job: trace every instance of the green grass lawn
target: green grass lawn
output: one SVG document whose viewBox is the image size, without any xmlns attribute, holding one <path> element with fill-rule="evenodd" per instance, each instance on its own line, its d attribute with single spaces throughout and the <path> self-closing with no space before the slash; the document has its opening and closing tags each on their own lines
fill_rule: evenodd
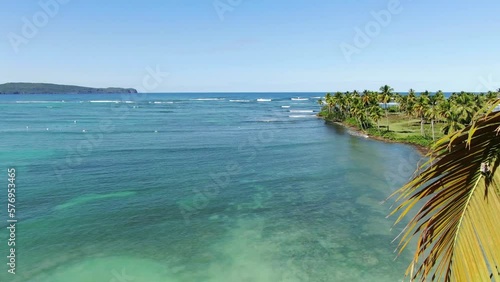
<svg viewBox="0 0 500 282">
<path fill-rule="evenodd" d="M 420 119 L 414 118 L 410 119 L 402 114 L 398 113 L 389 113 L 388 117 L 389 121 L 389 131 L 387 131 L 387 122 L 385 117 L 380 120 L 380 134 L 376 127 L 369 130 L 370 134 L 383 137 L 392 140 L 402 142 L 406 142 L 423 146 L 428 147 L 432 144 L 432 128 L 430 122 L 424 124 L 424 136 L 421 135 L 420 126 Z M 442 129 L 445 125 L 442 123 L 435 122 L 434 129 L 435 139 L 437 140 L 443 136 Z"/>
<path fill-rule="evenodd" d="M 420 126 L 420 119 L 409 119 L 401 114 L 389 114 L 389 129 L 398 135 L 398 136 L 405 137 L 413 135 L 421 136 Z M 442 129 L 446 124 L 435 122 L 434 125 L 434 132 L 436 139 L 438 139 L 443 136 Z M 429 122 L 424 124 L 424 132 L 427 137 L 432 137 L 432 130 L 431 123 Z M 386 125 L 385 119 L 380 123 Z"/>
</svg>

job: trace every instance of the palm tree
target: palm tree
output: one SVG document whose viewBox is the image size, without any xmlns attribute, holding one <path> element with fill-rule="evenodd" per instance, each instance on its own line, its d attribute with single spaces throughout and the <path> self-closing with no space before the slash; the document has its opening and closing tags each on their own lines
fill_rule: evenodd
<svg viewBox="0 0 500 282">
<path fill-rule="evenodd" d="M 354 99 L 352 95 L 351 96 L 351 92 L 347 91 L 348 92 L 343 93 L 343 95 L 345 98 L 346 112 L 348 117 L 351 117 L 351 111 L 350 109 L 353 103 L 353 99 Z"/>
<path fill-rule="evenodd" d="M 370 115 L 369 113 L 371 119 L 376 122 L 378 131 L 380 132 L 380 126 L 379 122 L 382 117 L 384 116 L 384 112 L 382 108 L 378 105 L 374 105 L 370 107 L 369 111 Z"/>
<path fill-rule="evenodd" d="M 393 99 L 394 97 L 394 101 L 398 103 L 397 108 L 398 112 L 401 112 L 401 108 L 402 110 L 401 104 L 402 100 L 406 98 L 406 96 L 404 96 L 399 93 L 395 93 Z"/>
<path fill-rule="evenodd" d="M 334 105 L 334 102 L 330 93 L 327 93 L 325 97 L 326 104 L 328 109 L 328 115 L 330 116 L 332 113 L 332 109 Z"/>
<path fill-rule="evenodd" d="M 440 117 L 441 117 L 446 120 L 451 116 L 452 112 L 452 104 L 449 98 L 448 100 L 444 100 L 440 103 L 438 105 L 438 110 Z"/>
<path fill-rule="evenodd" d="M 426 110 L 425 114 L 426 118 L 431 120 L 431 124 L 432 136 L 434 142 L 435 140 L 435 135 L 434 124 L 435 120 L 439 118 L 439 112 L 438 105 L 445 99 L 444 96 L 443 92 L 440 90 L 434 95 L 429 96 L 429 105 L 430 107 Z"/>
<path fill-rule="evenodd" d="M 408 111 L 410 101 L 408 95 L 402 95 L 395 101 L 399 103 L 400 112 L 404 114 L 405 115 L 410 116 L 410 114 Z M 408 127 L 409 125 L 409 120 L 408 122 Z"/>
<path fill-rule="evenodd" d="M 393 194 L 398 196 L 399 206 L 390 214 L 401 213 L 395 222 L 400 222 L 415 206 L 422 206 L 410 221 L 402 232 L 399 246 L 400 252 L 407 247 L 414 236 L 418 237 L 414 257 L 405 274 L 412 280 L 429 281 L 500 281 L 500 228 L 498 224 L 498 214 L 500 214 L 500 140 L 498 130 L 500 123 L 500 111 L 476 119 L 468 127 L 453 134 L 445 136 L 434 145 L 432 151 L 428 154 L 429 160 L 421 167 L 421 171 L 410 182 Z"/>
<path fill-rule="evenodd" d="M 438 109 L 437 111 L 439 116 L 445 120 L 446 124 L 442 129 L 444 134 L 450 134 L 455 132 L 465 127 L 460 121 L 460 114 L 457 112 L 455 102 L 454 103 L 451 98 L 443 101 L 438 105 Z"/>
<path fill-rule="evenodd" d="M 362 104 L 365 110 L 365 115 L 366 117 L 370 116 L 369 112 L 368 112 L 370 104 L 371 104 L 371 99 L 370 92 L 368 90 L 364 90 L 363 93 L 363 95 L 361 97 Z"/>
<path fill-rule="evenodd" d="M 475 110 L 473 99 L 473 95 L 472 95 L 468 93 L 462 92 L 456 96 L 453 100 L 455 108 L 455 110 L 458 114 L 460 118 L 460 122 L 465 125 L 469 125 L 472 120 Z"/>
<path fill-rule="evenodd" d="M 498 98 L 497 95 L 499 94 L 491 91 L 488 91 L 487 95 L 486 93 L 486 98 L 487 102 L 488 102 L 492 101 Z"/>
<path fill-rule="evenodd" d="M 408 116 L 408 126 L 410 126 L 411 119 L 414 113 L 413 110 L 415 103 L 416 99 L 416 95 L 414 90 L 412 89 L 410 89 L 407 96 L 406 101 L 406 106 L 404 109 L 405 114 Z"/>
<path fill-rule="evenodd" d="M 361 98 L 364 106 L 366 107 L 371 103 L 371 99 L 370 92 L 368 90 L 364 90 L 363 93 L 362 97 Z"/>
<path fill-rule="evenodd" d="M 433 141 L 435 141 L 435 135 L 434 122 L 439 116 L 439 110 L 437 106 L 436 105 L 432 105 L 433 101 L 431 101 L 431 106 L 427 108 L 426 112 L 424 114 L 427 119 L 431 120 L 431 124 L 432 136 Z"/>
<path fill-rule="evenodd" d="M 389 127 L 388 112 L 387 104 L 391 99 L 392 98 L 394 89 L 387 85 L 385 85 L 379 88 L 380 92 L 379 99 L 384 105 L 385 112 L 387 124 L 387 131 L 389 131 Z"/>
<path fill-rule="evenodd" d="M 352 104 L 350 108 L 351 116 L 355 117 L 359 124 L 361 129 L 363 130 L 368 127 L 367 122 L 367 114 L 360 98 L 353 95 L 352 100 Z"/>
<path fill-rule="evenodd" d="M 424 92 L 417 98 L 413 109 L 417 115 L 420 119 L 421 135 L 424 136 L 425 134 L 424 130 L 425 114 L 428 108 L 429 102 L 429 97 Z"/>
<path fill-rule="evenodd" d="M 319 99 L 318 98 L 317 103 L 320 107 L 320 114 L 319 112 L 318 116 L 324 116 L 325 106 L 324 101 L 321 99 Z"/>
<path fill-rule="evenodd" d="M 460 121 L 460 116 L 457 112 L 452 109 L 448 116 L 447 120 L 447 124 L 442 129 L 444 134 L 451 134 L 464 128 L 464 126 Z"/>
<path fill-rule="evenodd" d="M 336 95 L 339 107 L 342 117 L 342 119 L 346 119 L 348 115 L 348 111 L 349 107 L 348 103 L 349 103 L 348 99 L 343 93 L 339 92 L 337 92 Z"/>
<path fill-rule="evenodd" d="M 438 90 L 435 94 L 434 97 L 436 98 L 434 98 L 438 103 L 444 101 L 446 99 L 444 94 L 442 90 Z"/>
</svg>

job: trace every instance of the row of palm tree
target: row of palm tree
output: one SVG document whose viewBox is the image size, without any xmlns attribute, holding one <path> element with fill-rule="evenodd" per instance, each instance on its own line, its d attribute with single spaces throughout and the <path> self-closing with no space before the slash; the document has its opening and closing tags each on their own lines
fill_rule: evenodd
<svg viewBox="0 0 500 282">
<path fill-rule="evenodd" d="M 414 256 L 405 275 L 412 281 L 500 281 L 500 228 L 498 224 L 498 216 L 500 209 L 500 111 L 495 112 L 493 108 L 500 104 L 499 91 L 484 93 L 452 93 L 447 99 L 442 91 L 417 93 L 412 89 L 403 95 L 394 92 L 391 87 L 384 85 L 378 92 L 368 91 L 327 94 L 324 100 L 317 101 L 323 106 L 321 114 L 325 119 L 334 121 L 355 120 L 361 129 L 367 129 L 375 123 L 380 132 L 380 120 L 385 119 L 389 126 L 389 113 L 394 111 L 408 118 L 408 124 L 416 119 L 420 121 L 420 134 L 425 135 L 424 124 L 431 124 L 432 138 L 435 139 L 435 123 L 441 123 L 444 137 L 434 143 L 428 155 L 427 161 L 408 183 L 392 195 L 399 203 L 391 215 L 398 215 L 397 222 L 414 214 L 400 236 L 399 252 L 410 246 L 411 240 L 417 238 Z M 389 102 L 395 102 L 394 106 L 389 107 Z"/>
<path fill-rule="evenodd" d="M 500 211 L 500 138 L 498 138 L 500 129 L 500 111 L 493 110 L 500 102 L 497 98 L 490 101 L 484 111 L 479 106 L 496 94 L 470 95 L 461 93 L 452 95 L 449 99 L 443 100 L 429 98 L 426 111 L 433 113 L 424 115 L 426 119 L 436 120 L 440 118 L 453 121 L 446 130 L 457 130 L 435 142 L 427 156 L 427 160 L 409 182 L 392 195 L 400 202 L 391 214 L 398 215 L 397 222 L 414 214 L 400 235 L 399 252 L 411 245 L 410 241 L 416 238 L 416 245 L 413 259 L 407 269 L 406 276 L 412 281 L 500 281 L 500 227 L 497 222 Z"/>
<path fill-rule="evenodd" d="M 326 120 L 343 121 L 350 118 L 356 120 L 362 130 L 368 128 L 373 122 L 380 129 L 379 121 L 385 117 L 387 125 L 389 110 L 398 112 L 408 117 L 408 124 L 413 119 L 419 119 L 421 135 L 425 135 L 424 124 L 430 123 L 433 140 L 435 136 L 434 127 L 436 123 L 444 123 L 442 129 L 446 136 L 435 142 L 427 156 L 427 161 L 407 184 L 393 194 L 399 203 L 391 214 L 398 215 L 397 222 L 414 214 L 400 235 L 399 251 L 411 246 L 410 242 L 416 238 L 416 245 L 414 255 L 405 275 L 412 281 L 500 281 L 500 228 L 498 224 L 498 216 L 500 210 L 500 111 L 493 110 L 500 102 L 498 98 L 500 91 L 476 94 L 463 92 L 452 93 L 447 99 L 442 91 L 431 93 L 427 91 L 417 94 L 413 89 L 404 95 L 397 94 L 391 87 L 385 85 L 377 92 L 368 91 L 327 94 L 324 101 L 318 101 L 323 107 L 321 114 Z M 397 103 L 394 109 L 387 106 L 393 101 Z"/>
<path fill-rule="evenodd" d="M 431 123 L 432 139 L 435 140 L 435 123 L 444 123 L 442 130 L 445 135 L 454 132 L 470 124 L 475 114 L 485 107 L 486 103 L 497 98 L 499 92 L 478 93 L 470 93 L 466 92 L 454 93 L 447 99 L 442 91 L 433 92 L 425 91 L 418 94 L 411 88 L 406 95 L 395 93 L 394 89 L 387 85 L 383 85 L 378 92 L 366 90 L 362 92 L 355 91 L 327 93 L 324 100 L 320 99 L 318 103 L 323 106 L 321 114 L 325 119 L 333 121 L 343 121 L 350 118 L 354 118 L 362 130 L 370 128 L 375 123 L 380 132 L 380 122 L 385 116 L 386 124 L 386 130 L 389 130 L 389 110 L 397 112 L 406 116 L 410 125 L 411 120 L 416 118 L 420 119 L 420 135 L 425 136 L 424 124 Z M 395 106 L 388 107 L 390 102 L 395 102 Z"/>
</svg>

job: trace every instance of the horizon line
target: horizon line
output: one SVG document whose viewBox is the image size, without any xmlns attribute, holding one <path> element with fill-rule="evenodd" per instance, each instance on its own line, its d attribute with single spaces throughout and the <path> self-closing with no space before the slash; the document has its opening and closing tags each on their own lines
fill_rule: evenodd
<svg viewBox="0 0 500 282">
<path fill-rule="evenodd" d="M 348 90 L 346 91 L 176 91 L 154 92 L 137 92 L 143 94 L 192 94 L 217 93 L 221 94 L 232 93 L 250 93 L 248 94 L 257 93 L 326 93 L 334 93 L 341 92 L 343 93 L 348 92 L 352 92 L 355 90 Z M 451 91 L 446 91 L 440 90 L 444 93 L 451 93 L 455 92 L 458 93 L 462 92 L 473 93 L 486 93 L 489 91 L 494 92 L 498 92 L 490 90 L 484 91 L 471 91 L 467 90 Z M 428 91 L 430 90 L 419 91 L 415 90 L 416 93 L 419 93 L 427 91 L 430 93 L 435 93 L 438 91 Z M 394 93 L 408 93 L 408 91 L 396 91 L 395 89 Z M 357 90 L 360 95 L 364 91 Z M 374 92 L 380 92 L 377 90 L 368 90 Z"/>
</svg>

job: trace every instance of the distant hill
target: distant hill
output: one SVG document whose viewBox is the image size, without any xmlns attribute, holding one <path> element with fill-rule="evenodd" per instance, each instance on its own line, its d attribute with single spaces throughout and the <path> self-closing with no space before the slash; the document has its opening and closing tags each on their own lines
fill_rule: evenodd
<svg viewBox="0 0 500 282">
<path fill-rule="evenodd" d="M 105 88 L 95 88 L 78 86 L 68 85 L 64 85 L 44 83 L 7 83 L 3 84 L 0 84 L 0 94 L 96 94 L 103 93 L 101 94 L 112 93 L 137 93 L 137 90 L 132 88 L 117 88 L 113 87 Z"/>
</svg>

